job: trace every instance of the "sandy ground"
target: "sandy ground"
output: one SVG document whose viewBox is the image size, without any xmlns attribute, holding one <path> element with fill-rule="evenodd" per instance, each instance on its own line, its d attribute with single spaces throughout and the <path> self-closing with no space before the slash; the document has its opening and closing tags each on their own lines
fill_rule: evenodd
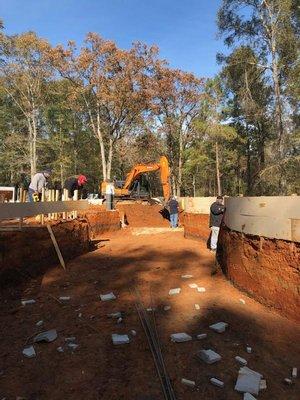
<svg viewBox="0 0 300 400">
<path fill-rule="evenodd" d="M 177 399 L 231 400 L 242 399 L 242 395 L 233 390 L 239 367 L 234 357 L 238 355 L 247 359 L 249 367 L 263 374 L 267 382 L 267 390 L 260 392 L 258 399 L 287 400 L 299 399 L 299 377 L 293 386 L 285 386 L 283 379 L 290 376 L 292 366 L 300 367 L 299 343 L 300 337 L 300 327 L 259 304 L 234 288 L 220 273 L 212 277 L 210 273 L 215 259 L 203 243 L 183 238 L 183 232 L 179 231 L 148 235 L 133 235 L 128 227 L 126 231 L 103 236 L 98 244 L 98 249 L 70 262 L 66 274 L 60 267 L 52 268 L 35 280 L 28 279 L 23 285 L 5 292 L 0 304 L 1 320 L 0 363 L 0 399 L 12 400 L 19 396 L 27 400 L 60 400 L 135 399 L 140 400 L 163 399 L 159 381 L 148 345 L 134 306 L 134 298 L 130 290 L 134 287 L 138 287 L 147 306 L 156 306 L 155 313 L 165 361 Z M 58 337 L 53 343 L 35 344 L 37 356 L 31 359 L 25 358 L 22 354 L 23 347 L 32 343 L 33 334 L 53 328 L 57 329 Z M 195 353 L 203 348 L 211 348 L 221 354 L 222 360 L 216 364 L 207 365 L 195 359 Z M 201 341 L 195 340 L 185 343 L 171 343 L 170 333 L 185 332 L 195 337 L 199 333 L 208 333 L 208 338 Z M 133 328 L 137 333 L 130 344 L 114 347 L 111 341 L 111 333 L 129 333 Z M 210 324 L 223 320 L 229 324 L 228 330 L 222 334 L 215 333 L 208 328 Z M 123 323 L 118 324 L 106 314 L 118 311 L 124 311 Z M 73 351 L 67 348 L 64 338 L 74 336 L 79 347 Z M 114 291 L 117 299 L 110 302 L 100 302 L 99 295 Z M 212 376 L 222 379 L 226 386 L 222 389 L 212 386 L 209 381 Z M 181 378 L 195 380 L 198 388 L 194 389 L 181 385 Z M 206 288 L 205 294 L 189 288 L 188 283 L 195 283 Z M 174 296 L 168 296 L 169 288 L 181 287 L 181 294 Z M 33 305 L 21 306 L 20 299 L 36 299 Z M 61 296 L 71 296 L 70 301 L 64 303 L 56 300 Z M 182 280 L 181 274 L 193 274 L 193 279 Z M 39 328 L 35 325 L 38 320 L 44 320 L 44 326 Z M 252 354 L 245 353 L 247 344 L 253 348 Z M 163 305 L 171 305 L 171 310 L 164 312 Z M 63 346 L 64 353 L 57 352 L 58 346 Z M 200 310 L 195 310 L 195 304 L 199 304 Z"/>
</svg>

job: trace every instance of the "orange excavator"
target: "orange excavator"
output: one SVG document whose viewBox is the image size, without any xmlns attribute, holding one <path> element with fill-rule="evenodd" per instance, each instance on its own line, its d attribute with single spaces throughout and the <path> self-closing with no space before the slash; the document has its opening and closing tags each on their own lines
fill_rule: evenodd
<svg viewBox="0 0 300 400">
<path fill-rule="evenodd" d="M 139 164 L 135 165 L 132 169 L 127 175 L 125 182 L 123 181 L 115 181 L 115 197 L 123 199 L 133 199 L 140 198 L 145 196 L 141 195 L 140 188 L 140 179 L 142 175 L 151 172 L 160 171 L 160 180 L 162 185 L 164 201 L 168 201 L 170 197 L 171 192 L 170 185 L 170 177 L 169 164 L 167 158 L 163 155 L 158 163 L 143 164 Z M 105 196 L 105 191 L 107 182 L 101 182 L 101 194 Z M 149 196 L 149 192 L 147 195 Z"/>
</svg>

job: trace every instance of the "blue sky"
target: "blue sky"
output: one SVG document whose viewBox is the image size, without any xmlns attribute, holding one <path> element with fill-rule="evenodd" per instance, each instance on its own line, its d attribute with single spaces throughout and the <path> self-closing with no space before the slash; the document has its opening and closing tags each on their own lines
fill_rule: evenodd
<svg viewBox="0 0 300 400">
<path fill-rule="evenodd" d="M 0 0 L 0 16 L 4 21 L 6 34 L 18 33 L 30 30 L 36 31 L 39 35 L 48 39 L 53 44 L 66 43 L 70 38 L 80 44 L 87 32 L 97 32 L 105 38 L 113 40 L 122 48 L 128 48 L 133 41 L 141 41 L 159 46 L 162 57 L 168 60 L 171 66 L 195 73 L 199 76 L 213 76 L 219 69 L 215 57 L 217 52 L 224 49 L 221 41 L 216 39 L 216 14 L 222 0 L 55 0 Z"/>
</svg>

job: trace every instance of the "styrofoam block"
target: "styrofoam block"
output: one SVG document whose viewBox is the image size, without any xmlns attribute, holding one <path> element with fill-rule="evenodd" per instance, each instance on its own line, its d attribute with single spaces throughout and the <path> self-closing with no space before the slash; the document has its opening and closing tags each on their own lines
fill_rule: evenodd
<svg viewBox="0 0 300 400">
<path fill-rule="evenodd" d="M 293 378 L 297 378 L 297 369 L 295 366 L 292 370 L 292 376 Z"/>
<path fill-rule="evenodd" d="M 199 286 L 195 283 L 192 283 L 188 285 L 190 288 L 194 289 L 198 287 Z"/>
<path fill-rule="evenodd" d="M 235 360 L 241 364 L 241 365 L 246 366 L 247 364 L 247 360 L 246 360 L 243 358 L 239 356 L 237 356 L 236 355 Z"/>
<path fill-rule="evenodd" d="M 128 335 L 122 335 L 116 334 L 112 334 L 112 340 L 114 345 L 128 344 L 130 342 L 129 337 Z"/>
<path fill-rule="evenodd" d="M 182 378 L 181 381 L 181 383 L 187 386 L 191 387 L 195 387 L 195 382 L 193 381 Z"/>
<path fill-rule="evenodd" d="M 209 326 L 209 328 L 213 330 L 218 333 L 223 333 L 228 325 L 227 323 L 223 322 L 219 322 Z"/>
<path fill-rule="evenodd" d="M 189 279 L 193 277 L 193 275 L 187 274 L 185 275 L 181 275 L 181 278 L 184 279 Z"/>
<path fill-rule="evenodd" d="M 221 356 L 217 353 L 210 349 L 206 350 L 203 349 L 198 352 L 197 355 L 200 359 L 208 364 L 212 364 L 216 362 L 221 360 Z"/>
<path fill-rule="evenodd" d="M 197 335 L 197 339 L 200 340 L 207 338 L 207 334 L 205 333 L 203 334 L 199 334 Z"/>
<path fill-rule="evenodd" d="M 244 395 L 243 400 L 256 400 L 256 398 L 249 393 L 244 393 Z"/>
<path fill-rule="evenodd" d="M 169 290 L 169 295 L 175 295 L 180 293 L 181 292 L 181 288 L 174 288 Z"/>
<path fill-rule="evenodd" d="M 197 287 L 197 291 L 201 293 L 206 292 L 206 291 L 205 287 Z"/>
<path fill-rule="evenodd" d="M 175 334 L 171 334 L 171 341 L 181 343 L 179 342 L 184 342 L 192 340 L 192 337 L 189 335 L 185 333 L 173 333 Z"/>
<path fill-rule="evenodd" d="M 25 357 L 30 358 L 36 357 L 36 353 L 34 348 L 33 346 L 29 346 L 29 347 L 24 348 L 22 352 Z"/>
<path fill-rule="evenodd" d="M 101 293 L 100 297 L 101 301 L 108 301 L 115 300 L 116 298 L 116 296 L 112 293 L 114 292 L 110 292 L 110 293 L 102 295 Z"/>
<path fill-rule="evenodd" d="M 257 395 L 259 392 L 260 383 L 262 376 L 261 374 L 255 371 L 254 371 L 247 367 L 244 367 L 240 368 L 238 376 L 235 387 L 235 390 L 239 392 L 249 393 L 255 395 Z"/>
<path fill-rule="evenodd" d="M 224 387 L 224 382 L 220 380 L 215 378 L 211 378 L 210 381 L 213 385 L 223 388 L 221 387 Z"/>
<path fill-rule="evenodd" d="M 267 389 L 267 387 L 266 380 L 263 380 L 263 378 L 260 382 L 259 390 L 263 390 Z"/>
</svg>

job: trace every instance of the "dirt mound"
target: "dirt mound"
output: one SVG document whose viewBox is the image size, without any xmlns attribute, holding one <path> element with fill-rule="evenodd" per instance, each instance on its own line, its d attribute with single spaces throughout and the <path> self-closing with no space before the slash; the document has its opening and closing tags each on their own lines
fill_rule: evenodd
<svg viewBox="0 0 300 400">
<path fill-rule="evenodd" d="M 168 213 L 163 207 L 159 205 L 137 204 L 126 204 L 118 203 L 116 207 L 120 212 L 125 214 L 126 220 L 130 228 L 131 227 L 165 227 L 169 226 Z"/>
</svg>

